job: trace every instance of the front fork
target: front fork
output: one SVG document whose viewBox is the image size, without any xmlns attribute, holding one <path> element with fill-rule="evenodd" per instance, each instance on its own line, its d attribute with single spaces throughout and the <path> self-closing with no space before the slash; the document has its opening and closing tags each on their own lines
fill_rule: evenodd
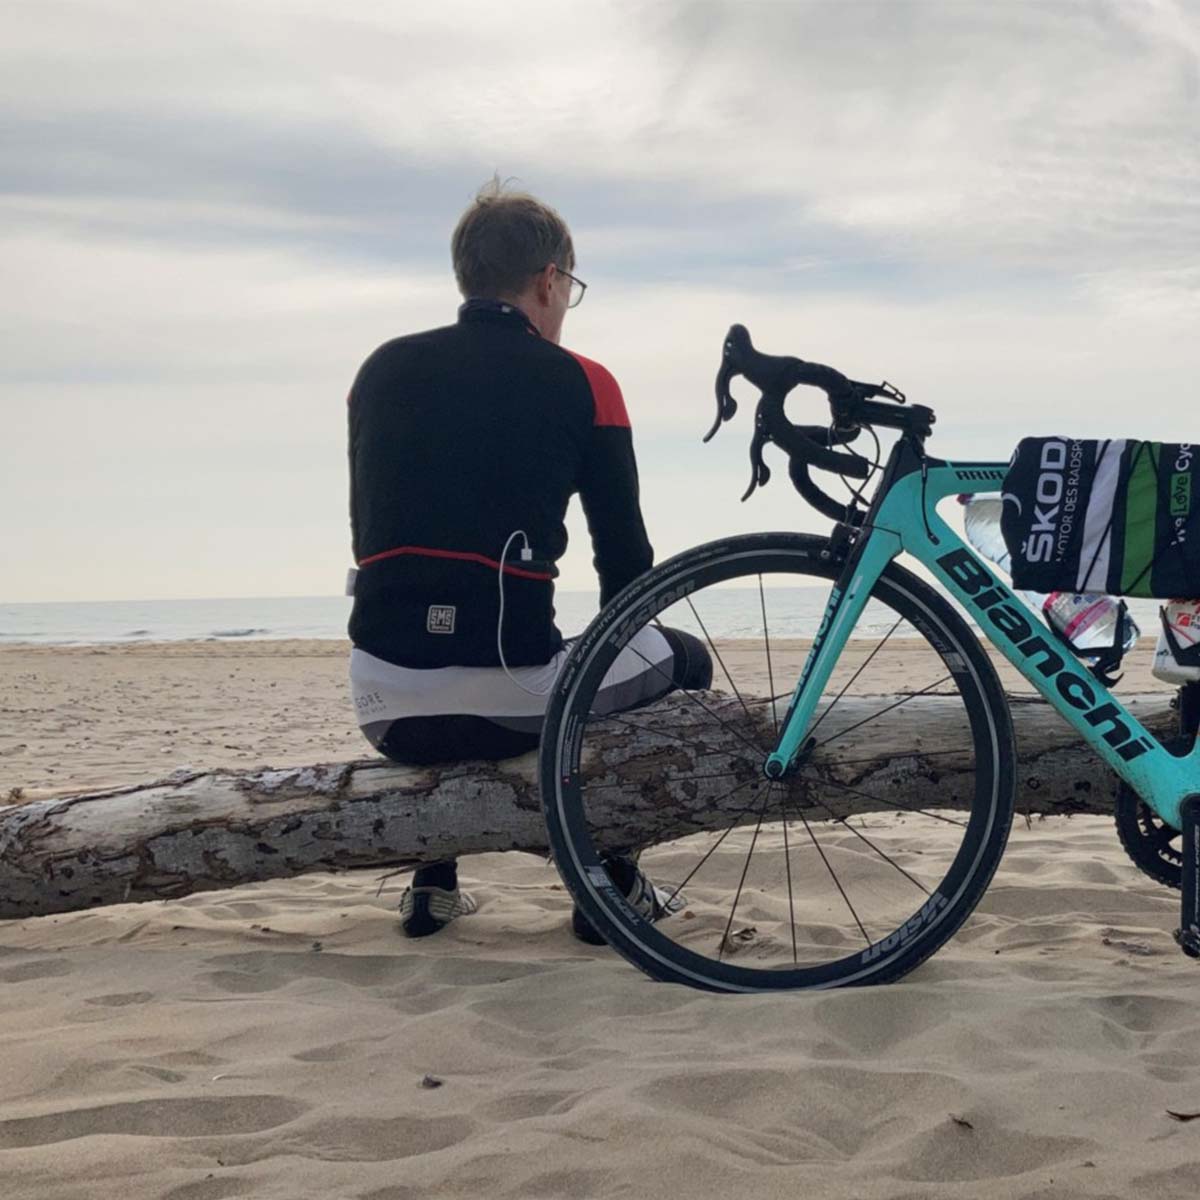
<svg viewBox="0 0 1200 1200">
<path fill-rule="evenodd" d="M 850 549 L 844 565 L 831 590 L 823 617 L 790 702 L 775 749 L 764 762 L 764 774 L 771 779 L 782 778 L 798 766 L 803 754 L 810 748 L 805 740 L 821 695 L 878 579 L 890 561 L 900 553 L 901 543 L 898 534 L 880 528 L 864 528 Z"/>
</svg>

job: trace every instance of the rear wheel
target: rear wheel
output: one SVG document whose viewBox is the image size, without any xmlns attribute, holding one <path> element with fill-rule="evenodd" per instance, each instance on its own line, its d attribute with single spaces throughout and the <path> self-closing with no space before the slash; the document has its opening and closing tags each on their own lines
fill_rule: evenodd
<svg viewBox="0 0 1200 1200">
<path fill-rule="evenodd" d="M 663 564 L 626 589 L 586 630 L 565 664 L 548 709 L 540 766 L 544 810 L 556 864 L 579 907 L 619 953 L 656 978 L 719 991 L 821 988 L 888 981 L 900 977 L 944 945 L 971 912 L 993 876 L 1006 842 L 1013 809 L 1014 749 L 1008 708 L 990 662 L 962 618 L 932 589 L 895 563 L 881 577 L 837 666 L 809 731 L 813 747 L 797 771 L 782 781 L 767 781 L 762 772 L 809 645 L 801 631 L 814 629 L 837 570 L 824 539 L 778 532 L 705 544 Z M 646 708 L 603 716 L 592 713 L 601 680 L 636 633 L 651 623 L 682 629 L 703 638 L 714 660 L 711 690 L 681 691 Z M 606 853 L 640 847 L 640 867 L 658 884 L 669 911 L 655 923 L 629 906 L 601 863 Z M 629 810 L 629 789 L 642 788 L 654 805 Z"/>
</svg>

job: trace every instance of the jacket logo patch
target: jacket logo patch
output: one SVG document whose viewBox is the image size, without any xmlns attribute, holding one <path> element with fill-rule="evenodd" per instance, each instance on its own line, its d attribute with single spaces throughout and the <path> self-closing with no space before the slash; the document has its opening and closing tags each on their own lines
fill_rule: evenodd
<svg viewBox="0 0 1200 1200">
<path fill-rule="evenodd" d="M 431 634 L 451 634 L 455 633 L 456 606 L 431 605 L 428 609 L 426 631 Z"/>
</svg>

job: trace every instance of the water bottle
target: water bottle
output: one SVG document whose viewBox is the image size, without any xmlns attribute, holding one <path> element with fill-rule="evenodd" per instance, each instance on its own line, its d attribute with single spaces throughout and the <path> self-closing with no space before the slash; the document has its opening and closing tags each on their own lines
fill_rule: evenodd
<svg viewBox="0 0 1200 1200">
<path fill-rule="evenodd" d="M 960 497 L 960 502 L 965 506 L 964 521 L 967 538 L 977 550 L 1007 573 L 1010 573 L 1011 558 L 1002 534 L 1001 521 L 1003 502 L 999 497 L 969 495 Z M 1037 593 L 1021 593 L 1029 598 Z M 1041 607 L 1040 600 L 1033 607 Z"/>
<path fill-rule="evenodd" d="M 1100 653 L 1113 647 L 1116 641 L 1119 621 L 1121 634 L 1121 652 L 1125 653 L 1134 645 L 1140 635 L 1140 628 L 1120 601 L 1105 595 L 1053 592 L 1043 602 L 1043 613 L 1049 624 L 1059 632 L 1077 653 L 1084 657 L 1098 657 Z"/>
<path fill-rule="evenodd" d="M 1200 599 L 1169 600 L 1163 607 L 1160 628 L 1151 672 L 1156 678 L 1172 684 L 1182 685 L 1200 680 Z"/>
<path fill-rule="evenodd" d="M 1056 592 L 1047 595 L 1029 591 L 1018 591 L 1019 595 L 1036 611 L 1040 611 L 1049 625 L 1063 636 L 1080 656 L 1096 658 L 1105 650 L 1113 647 L 1120 620 L 1122 652 L 1129 651 L 1140 635 L 1140 629 L 1118 599 L 1103 595 Z M 965 507 L 964 522 L 967 538 L 977 550 L 1007 573 L 1010 569 L 1011 559 L 1001 530 L 1002 498 L 972 495 L 960 498 Z"/>
<path fill-rule="evenodd" d="M 1001 521 L 1003 502 L 999 497 L 968 495 L 959 497 L 960 502 L 965 506 L 964 523 L 968 541 L 985 557 L 997 565 L 1007 574 L 1011 574 L 1011 558 L 1002 534 Z M 1017 594 L 1036 612 L 1042 612 L 1046 596 L 1033 591 L 1015 590 Z"/>
</svg>

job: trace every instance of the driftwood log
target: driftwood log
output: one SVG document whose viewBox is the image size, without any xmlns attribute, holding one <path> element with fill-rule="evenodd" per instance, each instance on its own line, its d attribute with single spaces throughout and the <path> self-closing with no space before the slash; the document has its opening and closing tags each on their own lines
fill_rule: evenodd
<svg viewBox="0 0 1200 1200">
<path fill-rule="evenodd" d="M 21 918 L 119 902 L 156 900 L 314 871 L 408 865 L 471 853 L 506 850 L 544 852 L 546 845 L 534 757 L 433 768 L 402 768 L 379 760 L 245 773 L 184 774 L 144 786 L 0 807 L 0 918 Z M 584 766 L 600 783 L 588 814 L 610 845 L 641 846 L 758 817 L 768 804 L 767 820 L 804 813 L 811 820 L 834 820 L 856 812 L 961 806 L 974 763 L 964 743 L 961 710 L 935 696 L 845 698 L 817 735 L 834 743 L 817 749 L 801 776 L 769 793 L 762 782 L 757 749 L 771 738 L 772 708 L 769 701 L 708 693 L 708 712 L 678 696 L 606 721 L 589 734 Z M 1115 779 L 1091 750 L 1039 699 L 1013 698 L 1012 707 L 1019 753 L 1018 811 L 1027 814 L 1110 813 Z M 1153 731 L 1168 734 L 1173 722 L 1166 692 L 1128 699 L 1127 706 Z"/>
</svg>

